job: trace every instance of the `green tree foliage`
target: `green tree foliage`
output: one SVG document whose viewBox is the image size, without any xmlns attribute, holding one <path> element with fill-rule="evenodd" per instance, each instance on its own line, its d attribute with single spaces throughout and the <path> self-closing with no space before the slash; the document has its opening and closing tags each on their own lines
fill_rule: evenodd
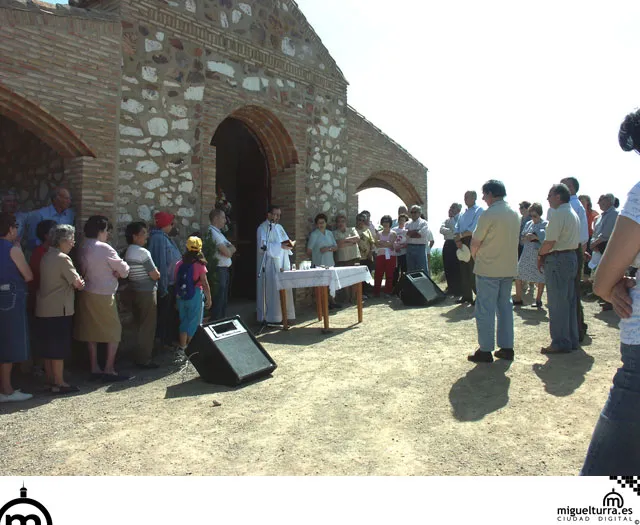
<svg viewBox="0 0 640 525">
<path fill-rule="evenodd" d="M 444 271 L 444 265 L 443 261 L 442 250 L 438 249 L 433 249 L 431 252 L 431 258 L 430 271 L 432 276 L 441 275 Z"/>
</svg>

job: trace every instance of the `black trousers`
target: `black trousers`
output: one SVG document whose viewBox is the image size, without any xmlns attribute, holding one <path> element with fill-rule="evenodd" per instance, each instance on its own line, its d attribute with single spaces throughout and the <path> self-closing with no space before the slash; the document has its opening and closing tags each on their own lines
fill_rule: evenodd
<svg viewBox="0 0 640 525">
<path fill-rule="evenodd" d="M 461 287 L 461 295 L 462 299 L 470 302 L 473 301 L 473 295 L 476 291 L 475 276 L 473 272 L 474 268 L 474 260 L 472 257 L 468 263 L 460 261 Z M 466 237 L 461 239 L 466 246 L 470 247 L 471 243 L 471 237 Z"/>
<path fill-rule="evenodd" d="M 454 240 L 446 240 L 444 244 L 442 253 L 445 275 L 447 282 L 449 295 L 460 296 L 462 295 L 461 286 L 461 275 L 460 262 L 458 259 L 456 254 L 457 248 Z"/>
<path fill-rule="evenodd" d="M 406 274 L 407 271 L 406 254 L 397 256 L 397 263 L 396 267 L 394 271 L 394 279 L 393 281 L 394 285 L 398 284 L 400 278 L 400 274 Z"/>
</svg>

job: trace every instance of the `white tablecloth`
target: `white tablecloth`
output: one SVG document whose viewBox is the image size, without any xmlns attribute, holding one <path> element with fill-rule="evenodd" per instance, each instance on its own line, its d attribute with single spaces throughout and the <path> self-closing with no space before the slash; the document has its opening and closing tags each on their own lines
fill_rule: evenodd
<svg viewBox="0 0 640 525">
<path fill-rule="evenodd" d="M 350 286 L 360 282 L 368 282 L 372 284 L 372 278 L 367 266 L 348 266 L 346 267 L 337 267 L 325 269 L 320 268 L 305 270 L 286 271 L 277 273 L 277 290 L 312 287 L 328 286 L 330 295 L 335 296 L 336 290 Z"/>
</svg>

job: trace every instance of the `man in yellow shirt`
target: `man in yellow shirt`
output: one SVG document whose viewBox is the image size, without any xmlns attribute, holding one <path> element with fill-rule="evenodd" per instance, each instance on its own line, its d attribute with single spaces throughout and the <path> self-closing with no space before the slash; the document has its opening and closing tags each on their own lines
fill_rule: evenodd
<svg viewBox="0 0 640 525">
<path fill-rule="evenodd" d="M 538 265 L 539 270 L 544 266 L 544 270 L 549 310 L 551 344 L 541 349 L 542 354 L 567 353 L 577 349 L 579 344 L 578 319 L 575 313 L 577 308 L 576 285 L 575 281 L 578 269 L 578 260 L 576 251 L 580 243 L 580 224 L 578 216 L 570 205 L 570 192 L 566 184 L 556 184 L 549 190 L 548 199 L 550 207 L 554 210 L 550 217 L 545 239 L 539 252 Z"/>
<path fill-rule="evenodd" d="M 482 186 L 483 199 L 489 207 L 479 217 L 471 241 L 471 253 L 475 261 L 474 266 L 477 293 L 475 307 L 475 313 L 479 347 L 474 354 L 469 355 L 468 359 L 473 362 L 492 362 L 494 346 L 496 341 L 496 316 L 497 318 L 497 343 L 500 349 L 494 354 L 497 357 L 513 361 L 514 353 L 513 305 L 511 298 L 512 283 L 517 274 L 517 251 L 520 235 L 520 220 L 517 213 L 504 200 L 507 191 L 502 181 L 490 180 Z"/>
</svg>

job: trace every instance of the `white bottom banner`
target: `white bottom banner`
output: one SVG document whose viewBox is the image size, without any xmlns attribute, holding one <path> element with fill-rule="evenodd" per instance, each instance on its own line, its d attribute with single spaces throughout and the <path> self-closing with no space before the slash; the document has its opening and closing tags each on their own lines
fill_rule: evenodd
<svg viewBox="0 0 640 525">
<path fill-rule="evenodd" d="M 471 477 L 389 478 L 276 477 L 216 478 L 152 477 L 0 477 L 0 525 L 57 525 L 175 523 L 291 524 L 430 523 L 464 524 L 479 523 L 503 524 L 614 523 L 640 524 L 640 500 L 637 478 L 613 479 L 604 477 L 582 478 Z"/>
</svg>

